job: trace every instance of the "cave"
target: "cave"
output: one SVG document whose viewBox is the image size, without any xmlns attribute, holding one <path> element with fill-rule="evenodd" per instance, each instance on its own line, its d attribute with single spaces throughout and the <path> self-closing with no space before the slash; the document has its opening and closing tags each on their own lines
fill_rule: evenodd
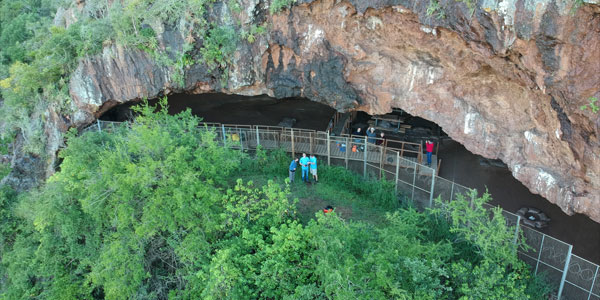
<svg viewBox="0 0 600 300">
<path fill-rule="evenodd" d="M 597 250 L 597 232 L 600 232 L 600 225 L 582 214 L 567 215 L 557 206 L 549 202 L 541 196 L 534 194 L 511 174 L 511 170 L 501 160 L 489 159 L 471 152 L 460 143 L 449 137 L 439 125 L 423 118 L 414 116 L 399 108 L 394 108 L 390 114 L 372 115 L 362 111 L 355 111 L 340 113 L 327 105 L 300 97 L 277 99 L 266 95 L 248 96 L 218 93 L 196 94 L 177 93 L 168 96 L 168 110 L 170 114 L 176 114 L 187 109 L 207 123 L 235 124 L 240 125 L 290 126 L 289 119 L 294 120 L 290 127 L 320 131 L 329 131 L 334 135 L 354 133 L 358 127 L 364 132 L 370 127 L 374 127 L 377 133 L 384 131 L 389 147 L 397 146 L 399 141 L 421 144 L 427 139 L 434 141 L 434 161 L 433 166 L 441 177 L 468 187 L 476 188 L 480 192 L 487 190 L 491 194 L 493 199 L 491 203 L 513 213 L 523 207 L 535 207 L 541 209 L 552 219 L 551 226 L 540 230 L 547 234 L 574 245 L 573 252 L 594 262 L 600 262 L 600 254 Z M 123 122 L 134 118 L 131 107 L 141 101 L 131 101 L 111 108 L 100 116 L 99 120 Z M 336 122 L 347 122 L 346 126 L 340 126 L 337 133 L 331 124 Z M 148 101 L 152 106 L 158 102 L 158 97 Z M 571 228 L 582 228 L 574 235 Z M 415 156 L 406 152 L 406 156 Z"/>
<path fill-rule="evenodd" d="M 252 96 L 232 95 L 220 93 L 196 94 L 179 93 L 168 96 L 168 110 L 170 114 L 176 114 L 190 108 L 192 114 L 201 118 L 202 122 L 245 125 L 284 126 L 288 125 L 292 122 L 293 127 L 323 131 L 327 130 L 330 121 L 335 113 L 334 109 L 326 105 L 298 97 L 294 98 L 276 99 L 266 95 Z M 131 106 L 139 104 L 139 100 L 115 106 L 100 116 L 100 120 L 123 122 L 133 118 Z M 147 101 L 151 105 L 157 105 L 158 98 Z"/>
<path fill-rule="evenodd" d="M 547 235 L 524 231 L 522 237 L 534 248 L 539 243 L 539 251 L 522 249 L 520 258 L 537 272 L 562 270 L 563 278 L 549 278 L 557 283 L 561 281 L 558 298 L 594 298 L 600 294 L 598 266 L 584 268 L 585 260 L 600 264 L 600 3 L 597 1 L 238 0 L 238 1 L 45 1 L 21 8 L 4 5 L 16 20 L 2 32 L 6 59 L 2 63 L 0 108 L 8 108 L 0 121 L 0 129 L 13 128 L 17 132 L 11 153 L 0 157 L 12 170 L 2 181 L 22 192 L 40 187 L 58 171 L 67 174 L 69 160 L 60 152 L 70 145 L 65 133 L 78 131 L 103 130 L 102 121 L 122 122 L 136 119 L 132 106 L 148 98 L 155 105 L 159 98 L 168 95 L 169 113 L 175 114 L 187 109 L 207 123 L 220 126 L 218 145 L 232 145 L 226 150 L 254 162 L 243 153 L 269 143 L 281 148 L 290 144 L 292 154 L 326 148 L 327 159 L 343 161 L 346 168 L 361 172 L 347 187 L 372 187 L 361 180 L 372 175 L 385 179 L 393 161 L 396 180 L 399 168 L 410 169 L 413 202 L 416 184 L 428 201 L 450 189 L 448 199 L 471 188 L 491 193 L 492 203 L 532 221 L 550 220 L 550 226 L 534 226 Z M 373 148 L 367 136 L 360 139 L 345 135 L 372 127 L 387 138 Z M 423 165 L 423 141 L 434 140 L 435 148 L 431 168 Z M 344 156 L 332 157 L 330 137 L 345 141 Z M 260 140 L 258 126 L 279 126 L 272 135 L 277 138 Z M 389 202 L 408 198 L 399 192 L 399 180 Z M 372 189 L 364 201 L 368 206 L 376 206 Z M 14 28 L 28 27 L 26 36 L 14 36 Z M 149 153 L 160 137 L 138 150 Z M 74 245 L 82 245 L 93 239 L 76 237 Z M 317 130 L 326 140 L 318 145 L 314 142 Z M 367 165 L 373 156 L 379 165 L 369 171 Z M 152 179 L 132 175 L 144 186 Z M 343 199 L 340 188 L 331 192 L 335 199 Z M 184 142 L 181 134 L 173 134 L 170 141 Z M 285 163 L 290 158 L 281 151 L 278 160 Z M 96 289 L 91 294 L 104 297 L 104 288 Z M 205 186 L 201 179 L 184 186 Z M 310 142 L 295 142 L 294 133 Z M 356 168 L 348 168 L 349 152 Z M 129 19 L 120 14 L 126 6 Z M 230 124 L 240 124 L 229 131 L 225 127 Z M 259 161 L 271 167 L 273 160 Z M 100 176 L 99 178 L 118 179 L 118 176 Z M 44 282 L 31 274 L 31 281 Z M 344 212 L 336 203 L 334 211 Z"/>
</svg>

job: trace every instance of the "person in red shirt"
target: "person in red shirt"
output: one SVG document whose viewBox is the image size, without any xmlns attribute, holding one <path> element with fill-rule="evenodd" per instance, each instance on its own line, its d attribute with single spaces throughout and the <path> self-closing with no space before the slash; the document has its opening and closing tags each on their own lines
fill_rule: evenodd
<svg viewBox="0 0 600 300">
<path fill-rule="evenodd" d="M 385 144 L 385 140 L 386 138 L 384 132 L 380 132 L 380 140 L 379 138 L 376 142 L 376 145 L 383 145 Z"/>
<path fill-rule="evenodd" d="M 427 161 L 427 165 L 430 166 L 431 166 L 432 154 L 434 147 L 434 143 L 429 140 L 426 140 L 425 147 L 426 145 Z"/>
</svg>

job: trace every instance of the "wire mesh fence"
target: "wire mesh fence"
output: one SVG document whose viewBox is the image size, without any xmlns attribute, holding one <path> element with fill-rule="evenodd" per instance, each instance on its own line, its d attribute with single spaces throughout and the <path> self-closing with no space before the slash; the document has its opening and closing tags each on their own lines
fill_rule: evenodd
<svg viewBox="0 0 600 300">
<path fill-rule="evenodd" d="M 402 198 L 411 200 L 418 209 L 424 209 L 434 205 L 433 199 L 439 198 L 444 202 L 455 201 L 459 195 L 468 196 L 472 189 L 438 176 L 436 170 L 419 163 L 420 156 L 406 150 L 413 146 L 399 141 L 393 141 L 395 148 L 387 147 L 386 143 L 379 145 L 369 143 L 366 137 L 348 136 L 331 136 L 326 132 L 269 126 L 229 125 L 214 123 L 204 123 L 201 128 L 213 131 L 220 145 L 244 151 L 254 151 L 259 145 L 265 149 L 282 149 L 297 156 L 303 153 L 314 154 L 318 157 L 321 166 L 325 165 L 340 166 L 369 178 L 385 179 L 394 182 L 396 191 Z M 526 246 L 518 250 L 518 257 L 529 265 L 536 275 L 543 273 L 554 289 L 554 297 L 558 299 L 577 299 L 600 300 L 600 269 L 598 265 L 572 254 L 572 246 L 566 243 L 526 226 L 522 226 L 518 215 L 503 210 L 502 214 L 505 218 L 508 226 L 513 227 L 515 231 L 514 242 L 521 241 Z M 98 121 L 82 131 L 109 131 L 118 128 L 119 122 Z M 488 209 L 494 207 L 487 204 Z"/>
</svg>

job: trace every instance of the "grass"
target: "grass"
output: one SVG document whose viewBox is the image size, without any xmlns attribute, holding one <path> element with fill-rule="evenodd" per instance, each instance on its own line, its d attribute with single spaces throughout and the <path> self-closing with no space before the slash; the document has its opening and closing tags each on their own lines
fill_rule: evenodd
<svg viewBox="0 0 600 300">
<path fill-rule="evenodd" d="M 385 223 L 385 213 L 399 209 L 401 205 L 395 193 L 393 183 L 388 181 L 375 179 L 365 180 L 360 176 L 342 167 L 319 165 L 319 183 L 306 184 L 301 181 L 301 171 L 297 170 L 295 180 L 290 186 L 290 201 L 298 198 L 297 211 L 299 219 L 305 224 L 311 219 L 315 218 L 315 214 L 329 204 L 334 207 L 337 214 L 347 220 L 364 221 L 376 225 Z M 231 180 L 239 178 L 245 181 L 252 181 L 257 186 L 263 186 L 269 179 L 280 184 L 285 184 L 288 173 L 288 166 L 291 159 L 283 150 L 265 151 L 260 150 L 251 160 L 245 160 L 238 177 Z"/>
<path fill-rule="evenodd" d="M 390 211 L 390 209 L 377 205 L 371 200 L 360 196 L 352 192 L 341 190 L 334 184 L 329 183 L 322 180 L 318 183 L 308 185 L 300 181 L 293 184 L 292 193 L 292 197 L 299 199 L 297 210 L 299 218 L 303 223 L 307 223 L 311 219 L 315 218 L 315 213 L 330 205 L 334 207 L 336 214 L 345 219 L 357 221 L 364 221 L 375 225 L 379 225 L 385 223 L 385 213 Z"/>
</svg>

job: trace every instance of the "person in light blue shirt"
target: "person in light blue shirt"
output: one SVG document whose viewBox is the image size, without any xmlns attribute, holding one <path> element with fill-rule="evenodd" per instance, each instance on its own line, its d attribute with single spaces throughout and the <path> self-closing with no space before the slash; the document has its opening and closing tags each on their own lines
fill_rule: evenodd
<svg viewBox="0 0 600 300">
<path fill-rule="evenodd" d="M 304 154 L 303 152 L 302 157 L 299 161 L 300 164 L 302 168 L 302 178 L 303 182 L 310 182 L 309 177 L 309 167 L 310 161 L 308 157 L 307 157 L 305 152 Z"/>
<path fill-rule="evenodd" d="M 293 183 L 295 178 L 295 173 L 297 166 L 298 160 L 300 159 L 296 158 L 295 159 L 294 158 L 290 164 L 289 169 L 289 177 L 290 183 Z"/>
<path fill-rule="evenodd" d="M 310 157 L 309 162 L 310 160 L 310 171 L 314 178 L 315 182 L 318 182 L 317 168 L 317 159 L 314 154 L 311 154 Z"/>
</svg>

